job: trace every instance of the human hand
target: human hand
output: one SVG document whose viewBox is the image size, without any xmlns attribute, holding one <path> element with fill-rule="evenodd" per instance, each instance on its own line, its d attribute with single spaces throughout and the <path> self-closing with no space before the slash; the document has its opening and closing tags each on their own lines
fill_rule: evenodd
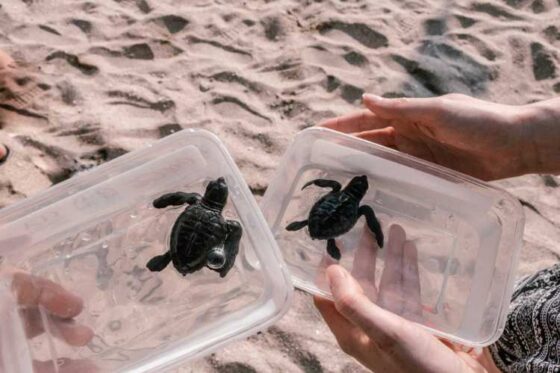
<svg viewBox="0 0 560 373">
<path fill-rule="evenodd" d="M 27 338 L 31 339 L 42 334 L 45 330 L 39 309 L 43 309 L 48 315 L 48 330 L 55 337 L 65 341 L 69 346 L 84 346 L 93 338 L 93 331 L 88 327 L 75 322 L 74 318 L 83 311 L 83 301 L 79 296 L 69 292 L 61 286 L 49 280 L 18 271 L 13 271 L 11 285 L 14 296 L 18 306 Z M 65 359 L 60 359 L 56 362 L 59 373 L 72 372 L 96 372 L 97 370 L 93 363 L 84 359 L 77 360 Z M 46 373 L 55 372 L 53 361 L 34 361 L 33 363 L 35 373 Z"/>
<path fill-rule="evenodd" d="M 528 115 L 527 107 L 503 105 L 484 101 L 458 94 L 452 94 L 434 98 L 388 99 L 365 94 L 363 100 L 367 109 L 356 113 L 328 120 L 321 124 L 325 127 L 351 134 L 473 176 L 485 180 L 491 180 L 520 175 L 529 172 L 535 172 L 537 151 L 531 141 L 534 137 L 532 127 L 524 124 Z"/>
<path fill-rule="evenodd" d="M 355 255 L 352 275 L 338 265 L 328 267 L 326 273 L 335 302 L 319 297 L 314 298 L 317 307 L 343 350 L 374 372 L 486 372 L 485 367 L 476 359 L 480 357 L 473 352 L 469 353 L 463 352 L 461 346 L 442 341 L 431 335 L 417 324 L 406 319 L 420 320 L 422 312 L 416 248 L 412 241 L 407 241 L 405 232 L 399 225 L 393 225 L 390 229 L 386 248 L 385 267 L 380 279 L 379 288 L 375 287 L 375 267 L 377 248 L 370 232 L 365 228 Z M 377 304 L 372 303 L 370 299 L 374 300 Z"/>
</svg>

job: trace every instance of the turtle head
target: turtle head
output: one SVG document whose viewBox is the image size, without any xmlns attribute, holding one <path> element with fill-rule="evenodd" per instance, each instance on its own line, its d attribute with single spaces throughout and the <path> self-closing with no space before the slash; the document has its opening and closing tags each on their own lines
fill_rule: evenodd
<svg viewBox="0 0 560 373">
<path fill-rule="evenodd" d="M 208 206 L 217 209 L 222 210 L 226 204 L 228 196 L 228 188 L 224 178 L 222 177 L 215 180 L 210 181 L 206 188 L 206 190 L 202 202 Z"/>
<path fill-rule="evenodd" d="M 357 176 L 353 178 L 349 183 L 345 189 L 345 193 L 346 192 L 359 200 L 360 200 L 364 197 L 369 187 L 368 180 L 366 174 L 361 176 Z"/>
</svg>

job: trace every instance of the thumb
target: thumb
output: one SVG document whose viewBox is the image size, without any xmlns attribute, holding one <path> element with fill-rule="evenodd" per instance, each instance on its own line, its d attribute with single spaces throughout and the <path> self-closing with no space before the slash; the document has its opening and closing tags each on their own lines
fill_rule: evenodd
<svg viewBox="0 0 560 373">
<path fill-rule="evenodd" d="M 386 119 L 430 120 L 433 119 L 440 113 L 442 109 L 440 102 L 434 98 L 402 98 L 390 99 L 370 94 L 364 94 L 362 98 L 365 106 L 379 117 Z"/>
<path fill-rule="evenodd" d="M 327 270 L 327 277 L 335 303 L 336 308 L 340 314 L 357 326 L 366 334 L 379 345 L 386 346 L 391 346 L 402 343 L 399 339 L 400 332 L 403 326 L 403 319 L 379 307 L 370 301 L 364 294 L 362 289 L 356 280 L 344 269 L 338 265 L 331 265 Z"/>
</svg>

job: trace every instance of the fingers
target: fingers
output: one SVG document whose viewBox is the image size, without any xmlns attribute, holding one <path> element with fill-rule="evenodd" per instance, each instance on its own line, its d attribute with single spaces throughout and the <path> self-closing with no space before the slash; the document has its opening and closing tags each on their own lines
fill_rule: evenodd
<svg viewBox="0 0 560 373">
<path fill-rule="evenodd" d="M 404 243 L 403 256 L 403 280 L 402 287 L 403 291 L 404 307 L 402 316 L 408 319 L 415 320 L 422 314 L 420 282 L 418 264 L 418 255 L 416 245 L 410 241 Z"/>
<path fill-rule="evenodd" d="M 59 285 L 49 280 L 30 275 L 22 272 L 18 272 L 13 275 L 12 287 L 16 294 L 18 303 L 23 306 L 32 307 L 42 306 L 50 313 L 61 318 L 71 318 L 80 314 L 83 308 L 83 300 L 78 296 L 69 292 Z"/>
<path fill-rule="evenodd" d="M 396 119 L 419 120 L 426 121 L 426 125 L 433 119 L 437 117 L 442 110 L 439 98 L 405 98 L 389 99 L 369 94 L 364 94 L 363 99 L 363 104 L 377 116 L 384 119 Z"/>
<path fill-rule="evenodd" d="M 396 132 L 393 127 L 388 127 L 386 128 L 366 131 L 354 134 L 356 137 L 379 144 L 380 145 L 393 148 L 396 148 L 396 137 L 395 139 Z"/>
<path fill-rule="evenodd" d="M 390 125 L 390 122 L 377 116 L 369 110 L 361 110 L 361 111 L 347 115 L 327 120 L 321 123 L 320 126 L 342 132 L 347 133 L 357 133 L 371 130 L 384 128 Z"/>
<path fill-rule="evenodd" d="M 367 350 L 369 339 L 358 327 L 349 321 L 338 312 L 333 302 L 322 297 L 314 296 L 314 304 L 321 314 L 327 325 L 332 332 L 343 351 L 348 354 L 357 357 L 362 356 Z"/>
<path fill-rule="evenodd" d="M 352 271 L 351 270 L 352 275 L 360 284 L 368 298 L 375 300 L 377 297 L 377 293 L 375 281 L 375 273 L 377 253 L 379 249 L 374 236 L 368 228 L 363 228 L 358 247 L 354 256 Z"/>
<path fill-rule="evenodd" d="M 385 266 L 380 281 L 378 302 L 381 306 L 401 315 L 403 298 L 402 294 L 403 280 L 403 256 L 404 246 L 406 239 L 406 234 L 404 230 L 401 226 L 395 224 L 390 227 L 388 241 L 387 250 L 385 256 Z"/>
<path fill-rule="evenodd" d="M 335 307 L 338 312 L 353 324 L 357 326 L 383 350 L 390 350 L 397 343 L 404 324 L 401 318 L 379 307 L 367 299 L 363 293 L 358 283 L 352 278 L 348 272 L 338 265 L 332 265 L 327 270 L 327 274 L 335 302 Z"/>
<path fill-rule="evenodd" d="M 487 372 L 487 370 L 474 358 L 470 354 L 463 352 L 457 352 L 457 356 L 461 359 L 465 367 L 464 371 L 476 372 L 480 373 Z"/>
<path fill-rule="evenodd" d="M 73 373 L 77 372 L 84 373 L 95 373 L 101 371 L 96 367 L 94 363 L 86 359 L 73 360 L 65 358 L 60 358 L 56 362 L 50 361 L 41 361 L 35 360 L 33 363 L 33 369 L 35 373 Z M 56 363 L 57 367 L 54 367 Z"/>
<path fill-rule="evenodd" d="M 53 317 L 48 317 L 49 331 L 54 336 L 65 341 L 70 345 L 75 346 L 85 346 L 93 337 L 93 332 L 89 327 L 79 324 L 72 320 L 66 319 L 61 319 Z M 20 310 L 20 315 L 24 321 L 25 331 L 28 338 L 32 338 L 41 334 L 45 331 L 44 323 L 39 310 L 35 308 L 31 309 L 24 309 Z"/>
<path fill-rule="evenodd" d="M 69 345 L 76 346 L 84 346 L 92 340 L 94 334 L 92 330 L 88 327 L 77 323 L 73 320 L 53 320 L 51 324 L 50 329 L 51 333 L 56 337 L 65 340 Z"/>
<path fill-rule="evenodd" d="M 32 338 L 44 332 L 44 322 L 38 307 L 43 307 L 48 313 L 49 331 L 56 337 L 64 340 L 69 344 L 75 346 L 82 346 L 88 343 L 93 337 L 93 332 L 90 328 L 75 322 L 72 318 L 78 316 L 83 308 L 83 302 L 81 298 L 69 292 L 59 285 L 49 280 L 20 272 L 14 272 L 12 282 L 12 288 L 15 292 L 18 304 L 24 308 L 19 311 L 24 321 L 27 337 Z"/>
</svg>

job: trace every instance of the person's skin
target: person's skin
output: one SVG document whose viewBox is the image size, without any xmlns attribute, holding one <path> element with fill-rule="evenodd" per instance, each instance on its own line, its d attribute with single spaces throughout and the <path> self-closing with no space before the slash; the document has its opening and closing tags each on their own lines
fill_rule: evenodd
<svg viewBox="0 0 560 373">
<path fill-rule="evenodd" d="M 15 69 L 15 63 L 13 59 L 7 54 L 0 49 L 0 97 L 3 96 L 5 91 L 9 89 L 9 78 L 11 74 Z M 0 144 L 0 164 L 6 158 L 7 154 L 7 148 L 2 144 Z"/>
<path fill-rule="evenodd" d="M 522 175 L 528 173 L 560 173 L 560 149 L 558 145 L 560 137 L 560 97 L 530 105 L 514 106 L 492 103 L 457 94 L 453 94 L 440 97 L 411 99 L 386 99 L 371 95 L 364 95 L 363 102 L 367 109 L 345 116 L 325 121 L 322 126 L 360 137 L 398 150 L 484 180 L 492 180 Z"/>
<path fill-rule="evenodd" d="M 369 368 L 376 372 L 487 372 L 484 362 L 474 350 L 469 353 L 462 351 L 460 346 L 439 340 L 411 321 L 422 317 L 417 251 L 413 241 L 408 241 L 403 227 L 394 224 L 389 229 L 385 253 L 385 265 L 377 288 L 375 270 L 378 247 L 373 236 L 366 227 L 356 249 L 351 274 L 339 265 L 330 265 L 326 270 L 327 280 L 335 302 L 319 297 L 314 298 L 315 304 L 343 350 Z"/>
<path fill-rule="evenodd" d="M 69 345 L 74 346 L 85 346 L 93 337 L 93 331 L 88 327 L 75 322 L 74 318 L 78 316 L 83 310 L 83 301 L 79 296 L 68 291 L 61 286 L 47 279 L 37 277 L 21 271 L 4 271 L 2 275 L 6 278 L 11 278 L 12 288 L 16 301 L 20 308 L 20 312 L 27 337 L 31 339 L 40 335 L 45 332 L 44 325 L 41 318 L 39 307 L 49 314 L 49 332 Z M 59 366 L 59 372 L 97 372 L 97 369 L 92 362 L 84 359 L 79 360 L 63 359 L 57 362 Z M 35 373 L 45 373 L 56 372 L 52 361 L 42 361 L 34 360 L 33 364 Z"/>
<path fill-rule="evenodd" d="M 485 180 L 491 180 L 531 173 L 560 173 L 560 98 L 523 106 L 511 106 L 491 103 L 455 94 L 434 98 L 410 99 L 385 99 L 370 95 L 364 95 L 365 110 L 345 116 L 328 120 L 320 125 L 366 139 Z M 339 265 L 331 265 L 325 272 L 335 302 L 315 296 L 316 305 L 343 350 L 375 372 L 499 372 L 486 348 L 481 354 L 463 352 L 461 347 L 439 339 L 425 331 L 417 324 L 384 309 L 369 299 L 373 299 L 390 310 L 374 288 L 375 297 L 367 297 L 358 281 Z"/>
</svg>

